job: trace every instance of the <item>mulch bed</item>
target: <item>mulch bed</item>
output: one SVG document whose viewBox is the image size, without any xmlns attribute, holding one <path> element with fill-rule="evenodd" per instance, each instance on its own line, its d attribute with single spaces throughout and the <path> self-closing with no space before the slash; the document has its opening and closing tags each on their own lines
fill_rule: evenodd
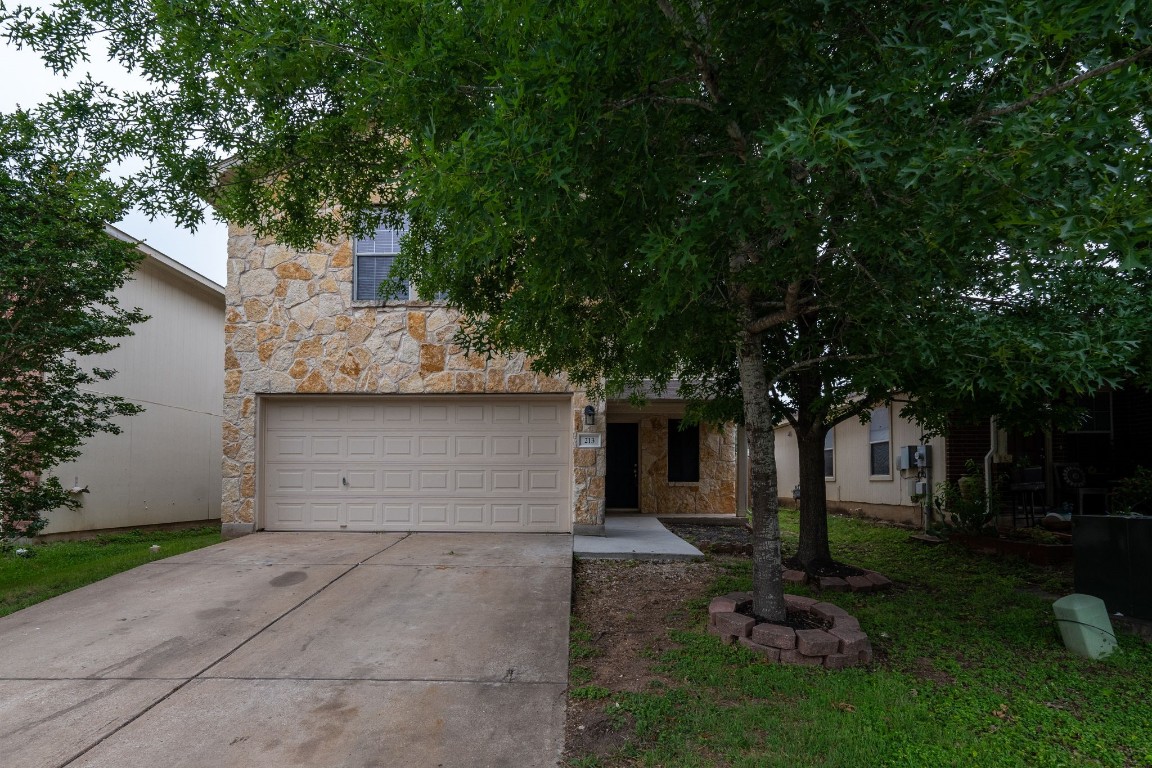
<svg viewBox="0 0 1152 768">
<path fill-rule="evenodd" d="M 805 583 L 824 591 L 840 591 L 867 592 L 887 589 L 891 582 L 882 576 L 848 564 L 833 562 L 805 571 L 793 557 L 784 561 L 785 570 L 784 575 L 785 581 L 792 583 Z M 714 523 L 680 523 L 664 518 L 661 522 L 673 533 L 689 541 L 704 553 L 718 555 L 752 556 L 751 533 L 747 526 L 731 519 L 719 520 Z"/>
</svg>

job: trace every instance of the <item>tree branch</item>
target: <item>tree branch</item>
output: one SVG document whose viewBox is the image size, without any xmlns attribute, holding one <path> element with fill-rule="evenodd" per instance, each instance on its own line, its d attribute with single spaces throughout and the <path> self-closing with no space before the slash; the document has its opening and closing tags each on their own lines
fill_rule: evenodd
<svg viewBox="0 0 1152 768">
<path fill-rule="evenodd" d="M 1021 110 L 1026 108 L 1048 97 L 1072 88 L 1090 79 L 1104 75 L 1126 66 L 1152 54 L 1152 45 L 1130 56 L 1090 70 L 1068 80 L 1053 85 L 1021 101 L 977 114 L 969 118 L 966 122 L 972 124 Z"/>
<path fill-rule="evenodd" d="M 776 382 L 794 373 L 829 362 L 851 362 L 872 359 L 878 355 L 864 355 L 860 354 L 852 355 L 841 355 L 831 354 L 808 359 L 794 364 L 783 369 L 774 375 L 773 381 Z"/>
<path fill-rule="evenodd" d="M 698 73 L 712 102 L 718 107 L 724 105 L 715 69 L 712 65 L 709 53 L 704 46 L 690 35 L 685 35 L 684 42 L 692 52 Z M 727 133 L 733 142 L 736 153 L 741 161 L 746 161 L 748 154 L 747 140 L 737 121 L 729 119 L 727 126 Z M 657 5 L 666 17 L 677 27 L 686 28 L 679 14 L 668 0 L 657 0 Z"/>
<path fill-rule="evenodd" d="M 786 290 L 783 309 L 751 321 L 746 328 L 749 333 L 758 334 L 768 329 L 818 310 L 820 306 L 814 303 L 814 297 L 799 298 L 802 285 L 801 281 L 793 281 Z"/>
<path fill-rule="evenodd" d="M 612 110 L 619 110 L 640 102 L 647 102 L 665 104 L 691 106 L 711 112 L 715 112 L 715 106 L 707 101 L 684 97 L 670 97 L 651 94 L 644 94 L 608 104 Z"/>
</svg>

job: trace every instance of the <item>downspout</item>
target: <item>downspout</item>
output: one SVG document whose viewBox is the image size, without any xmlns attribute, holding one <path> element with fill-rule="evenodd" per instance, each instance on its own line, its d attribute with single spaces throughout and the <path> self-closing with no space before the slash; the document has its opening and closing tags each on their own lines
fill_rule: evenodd
<svg viewBox="0 0 1152 768">
<path fill-rule="evenodd" d="M 990 448 L 984 458 L 984 471 L 986 512 L 990 517 L 994 514 L 991 508 L 992 500 L 992 470 L 993 458 L 996 453 L 998 436 L 996 417 L 992 416 L 990 419 Z"/>
</svg>

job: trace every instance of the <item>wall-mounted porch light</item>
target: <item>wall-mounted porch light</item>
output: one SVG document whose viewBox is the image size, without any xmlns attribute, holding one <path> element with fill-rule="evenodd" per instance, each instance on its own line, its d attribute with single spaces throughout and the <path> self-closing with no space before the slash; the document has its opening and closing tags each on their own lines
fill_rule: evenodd
<svg viewBox="0 0 1152 768">
<path fill-rule="evenodd" d="M 595 408 L 591 405 L 587 405 L 583 410 L 583 414 L 585 426 L 592 426 L 595 422 Z"/>
</svg>

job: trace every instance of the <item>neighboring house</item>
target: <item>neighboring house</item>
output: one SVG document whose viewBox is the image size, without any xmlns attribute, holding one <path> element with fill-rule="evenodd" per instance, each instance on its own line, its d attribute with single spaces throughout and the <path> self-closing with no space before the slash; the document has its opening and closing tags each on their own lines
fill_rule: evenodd
<svg viewBox="0 0 1152 768">
<path fill-rule="evenodd" d="M 372 238 L 319 245 L 302 253 L 234 227 L 229 239 L 225 366 L 223 528 L 229 536 L 258 530 L 364 530 L 602 532 L 606 508 L 664 514 L 736 512 L 736 429 L 676 428 L 685 405 L 671 393 L 638 410 L 626 400 L 592 402 L 563 376 L 538 375 L 523 354 L 491 358 L 469 355 L 453 343 L 459 316 L 442 305 L 408 296 L 382 303 L 376 292 L 398 250 L 399 232 L 381 227 Z"/>
<path fill-rule="evenodd" d="M 923 524 L 923 513 L 920 501 L 913 498 L 918 492 L 917 483 L 926 483 L 929 488 L 944 480 L 944 468 L 949 464 L 946 439 L 938 437 L 925 441 L 920 427 L 899 415 L 899 403 L 872 409 L 868 424 L 856 418 L 847 419 L 830 429 L 825 441 L 825 475 L 828 509 L 833 512 L 854 513 L 891 521 L 915 525 Z M 775 429 L 778 482 L 782 503 L 795 504 L 787 495 L 799 485 L 799 457 L 793 429 L 786 423 Z M 923 445 L 928 447 L 926 467 L 921 467 L 908 455 L 910 446 L 914 451 Z"/>
<path fill-rule="evenodd" d="M 931 447 L 927 467 L 919 467 L 907 458 L 907 449 L 923 444 L 920 427 L 898 415 L 899 405 L 873 410 L 870 424 L 848 419 L 831 430 L 825 444 L 826 489 L 829 509 L 917 525 L 924 523 L 920 502 L 913 500 L 917 482 L 927 483 L 930 490 L 943 481 L 954 482 L 966 474 L 989 475 L 1000 503 L 1001 523 L 1018 525 L 1033 521 L 1045 512 L 1102 513 L 1113 507 L 1112 494 L 1117 482 L 1132 476 L 1138 467 L 1152 467 L 1152 446 L 1146 438 L 1152 429 L 1152 394 L 1136 387 L 1103 392 L 1081 399 L 1087 415 L 1081 424 L 1073 430 L 1054 430 L 1038 424 L 1033 430 L 1003 429 L 993 420 L 972 421 L 957 413 L 950 419 L 944 434 L 925 442 Z M 786 423 L 775 430 L 780 492 L 784 495 L 798 483 L 798 457 L 792 429 Z"/>
<path fill-rule="evenodd" d="M 1113 510 L 1113 493 L 1118 483 L 1132 477 L 1139 467 L 1152 468 L 1152 444 L 1147 440 L 1152 427 L 1152 393 L 1135 385 L 1110 391 L 1103 391 L 1080 399 L 1078 404 L 1085 409 L 1085 416 L 1076 428 L 1064 430 L 1045 429 L 1043 424 L 1032 430 L 998 428 L 994 423 L 970 424 L 956 417 L 947 429 L 951 448 L 947 465 L 948 478 L 952 481 L 965 474 L 970 462 L 982 468 L 986 458 L 991 466 L 991 476 L 1006 512 L 1014 509 L 1019 517 L 1026 508 L 1033 513 L 1044 510 L 1099 514 Z"/>
<path fill-rule="evenodd" d="M 101 392 L 118 395 L 144 408 L 143 413 L 118 419 L 122 434 L 99 434 L 87 441 L 80 459 L 53 469 L 66 487 L 87 488 L 80 496 L 83 507 L 74 511 L 62 509 L 49 513 L 44 535 L 197 521 L 214 522 L 220 517 L 221 478 L 220 471 L 221 410 L 223 397 L 223 346 L 224 288 L 147 246 L 137 246 L 145 255 L 132 279 L 115 293 L 125 307 L 140 307 L 151 319 L 133 328 L 135 335 L 122 339 L 117 350 L 83 359 L 85 365 L 117 370 L 115 378 L 97 385 Z M 136 240 L 109 226 L 109 234 L 129 242 Z"/>
</svg>

